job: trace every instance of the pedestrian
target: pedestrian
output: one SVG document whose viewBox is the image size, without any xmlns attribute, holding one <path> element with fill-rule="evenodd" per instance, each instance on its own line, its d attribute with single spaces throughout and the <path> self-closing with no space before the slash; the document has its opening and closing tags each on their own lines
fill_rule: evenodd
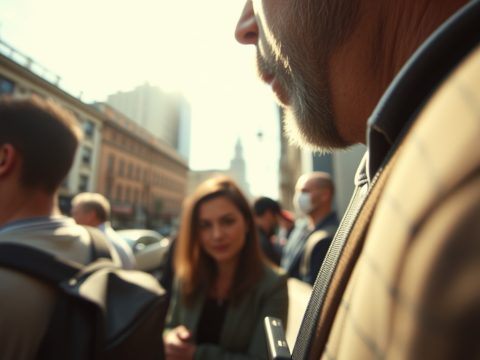
<svg viewBox="0 0 480 360">
<path fill-rule="evenodd" d="M 285 323 L 287 319 L 288 303 L 287 276 L 281 269 L 273 266 L 263 258 L 258 241 L 257 234 L 250 205 L 234 181 L 227 177 L 220 176 L 209 179 L 202 183 L 185 203 L 179 235 L 176 241 L 175 266 L 175 282 L 166 323 L 165 348 L 166 359 L 201 359 L 210 360 L 231 358 L 252 359 L 263 359 L 267 357 L 267 349 L 265 345 L 264 320 L 266 316 L 278 317 Z"/>
<path fill-rule="evenodd" d="M 95 227 L 102 231 L 111 244 L 111 254 L 118 255 L 120 264 L 125 269 L 134 269 L 136 265 L 135 257 L 132 250 L 126 241 L 118 235 L 112 227 L 110 222 L 111 210 L 110 203 L 106 197 L 98 193 L 83 192 L 75 196 L 71 202 L 72 207 L 71 212 L 72 216 L 77 224 Z"/>
<path fill-rule="evenodd" d="M 324 172 L 310 172 L 302 175 L 297 181 L 295 193 L 293 201 L 296 208 L 304 216 L 306 221 L 299 225 L 289 238 L 287 244 L 283 250 L 281 265 L 287 272 L 290 276 L 313 285 L 322 264 L 329 248 L 338 226 L 338 218 L 332 206 L 333 202 L 334 189 L 334 185 L 329 174 Z"/>
</svg>

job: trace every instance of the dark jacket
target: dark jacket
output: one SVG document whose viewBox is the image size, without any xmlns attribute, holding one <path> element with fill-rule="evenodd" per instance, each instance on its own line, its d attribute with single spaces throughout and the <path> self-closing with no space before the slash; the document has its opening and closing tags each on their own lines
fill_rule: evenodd
<svg viewBox="0 0 480 360">
<path fill-rule="evenodd" d="M 331 212 L 315 226 L 313 230 L 308 229 L 307 224 L 296 226 L 283 250 L 281 265 L 287 272 L 290 276 L 309 283 L 313 284 L 316 278 L 317 274 L 327 252 L 339 222 L 335 212 Z M 314 244 L 305 251 L 307 243 L 309 243 L 309 239 L 316 240 Z M 316 236 L 321 232 L 321 237 Z"/>
<path fill-rule="evenodd" d="M 207 360 L 224 359 L 234 360 L 249 359 L 267 359 L 266 344 L 263 324 L 265 316 L 271 316 L 280 318 L 286 326 L 288 306 L 287 276 L 280 270 L 275 270 L 269 267 L 265 267 L 264 274 L 255 287 L 237 304 L 229 304 L 221 333 L 219 346 L 206 344 L 198 345 L 194 358 Z M 192 331 L 195 340 L 198 322 L 202 312 L 206 294 L 199 296 L 191 307 L 185 306 L 181 299 L 181 295 L 178 289 L 178 284 L 176 282 L 172 295 L 166 326 L 166 331 L 182 324 Z"/>
</svg>

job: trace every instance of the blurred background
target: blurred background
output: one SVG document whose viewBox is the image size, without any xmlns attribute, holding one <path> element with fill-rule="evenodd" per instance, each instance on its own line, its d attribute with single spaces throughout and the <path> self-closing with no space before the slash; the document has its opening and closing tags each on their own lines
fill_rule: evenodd
<svg viewBox="0 0 480 360">
<path fill-rule="evenodd" d="M 341 217 L 353 189 L 353 175 L 364 148 L 360 146 L 332 155 L 321 155 L 291 147 L 282 134 L 281 111 L 275 103 L 269 89 L 255 77 L 254 48 L 237 45 L 233 35 L 237 19 L 244 4 L 243 0 L 138 0 L 134 1 L 90 0 L 0 0 L 0 93 L 18 95 L 33 93 L 54 98 L 75 113 L 83 128 L 85 137 L 69 176 L 64 182 L 60 195 L 60 206 L 68 214 L 71 198 L 80 191 L 102 192 L 112 203 L 112 222 L 115 228 L 148 228 L 158 230 L 167 235 L 177 226 L 183 200 L 198 183 L 215 174 L 222 173 L 232 175 L 249 197 L 268 196 L 279 200 L 286 209 L 293 210 L 291 201 L 296 180 L 305 171 L 320 170 L 332 173 L 337 188 L 335 206 Z"/>
</svg>

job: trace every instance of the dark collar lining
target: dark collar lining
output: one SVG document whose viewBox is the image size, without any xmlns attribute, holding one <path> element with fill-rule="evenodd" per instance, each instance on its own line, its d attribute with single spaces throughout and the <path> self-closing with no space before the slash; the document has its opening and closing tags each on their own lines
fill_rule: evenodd
<svg viewBox="0 0 480 360">
<path fill-rule="evenodd" d="M 374 175 L 389 158 L 389 155 L 396 144 L 402 139 L 418 112 L 432 93 L 452 70 L 480 41 L 480 0 L 475 0 L 470 2 L 447 20 L 440 28 L 436 30 L 412 56 L 392 82 L 379 102 L 368 121 L 368 158 L 364 163 L 368 180 L 371 181 Z"/>
</svg>

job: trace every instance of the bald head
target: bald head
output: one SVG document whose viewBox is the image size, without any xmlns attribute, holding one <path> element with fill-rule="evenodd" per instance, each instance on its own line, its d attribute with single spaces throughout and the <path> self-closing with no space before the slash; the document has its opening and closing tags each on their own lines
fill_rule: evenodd
<svg viewBox="0 0 480 360">
<path fill-rule="evenodd" d="M 332 211 L 332 203 L 334 191 L 334 187 L 330 174 L 323 172 L 310 172 L 302 175 L 298 180 L 296 185 L 294 201 L 297 208 L 309 218 L 312 224 L 315 224 L 327 215 Z"/>
<path fill-rule="evenodd" d="M 109 220 L 110 216 L 110 203 L 102 194 L 85 192 L 77 195 L 72 199 L 72 216 L 78 224 L 82 225 L 97 226 Z"/>
<path fill-rule="evenodd" d="M 334 189 L 334 185 L 332 180 L 331 175 L 325 172 L 321 172 L 317 171 L 318 172 L 314 172 L 303 174 L 298 180 L 296 186 L 296 190 L 298 191 L 314 189 L 322 189 L 328 191 L 333 197 Z"/>
</svg>

